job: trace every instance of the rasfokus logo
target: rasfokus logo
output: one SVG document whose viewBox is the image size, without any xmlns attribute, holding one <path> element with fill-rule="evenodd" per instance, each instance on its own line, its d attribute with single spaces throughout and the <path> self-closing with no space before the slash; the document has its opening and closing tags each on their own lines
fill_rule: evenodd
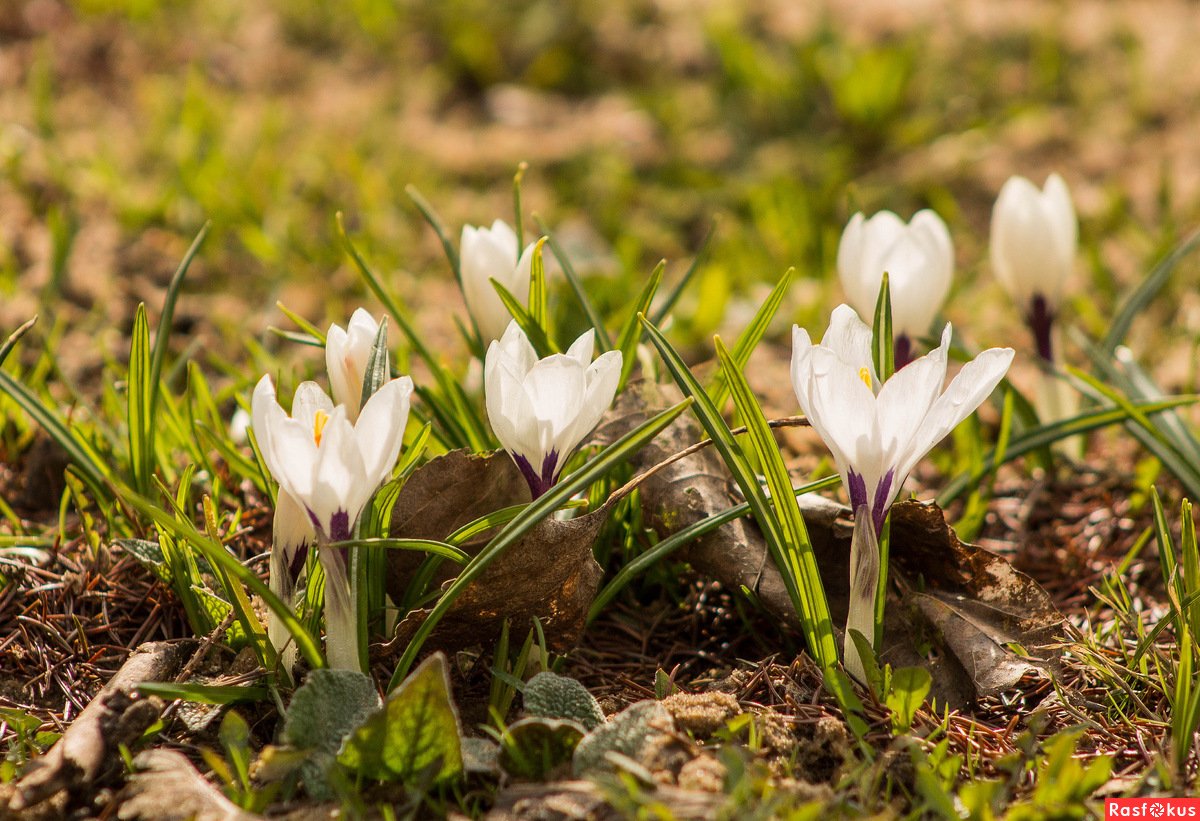
<svg viewBox="0 0 1200 821">
<path fill-rule="evenodd" d="M 1200 818 L 1200 798 L 1110 798 L 1105 800 L 1105 819 L 1145 819 Z"/>
</svg>

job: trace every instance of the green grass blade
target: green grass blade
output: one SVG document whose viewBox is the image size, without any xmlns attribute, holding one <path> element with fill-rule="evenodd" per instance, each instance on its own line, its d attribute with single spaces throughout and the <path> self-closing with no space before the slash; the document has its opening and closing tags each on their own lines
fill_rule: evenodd
<svg viewBox="0 0 1200 821">
<path fill-rule="evenodd" d="M 661 324 L 674 306 L 692 280 L 708 250 L 716 230 L 716 223 L 714 219 L 710 224 L 705 236 L 692 261 L 679 282 L 659 307 L 651 316 L 651 321 L 656 325 Z"/>
<path fill-rule="evenodd" d="M 194 259 L 197 255 L 209 231 L 211 223 L 206 222 L 197 234 L 173 275 L 167 287 L 165 298 L 156 333 L 149 371 L 149 384 L 153 386 L 159 385 L 168 348 L 175 309 L 185 277 Z M 157 401 L 157 390 L 151 392 L 150 417 L 150 435 L 153 440 L 154 413 Z"/>
<path fill-rule="evenodd" d="M 140 303 L 136 310 L 133 325 L 127 381 L 127 412 L 130 465 L 134 485 L 142 495 L 148 495 L 151 487 L 151 477 L 154 469 L 152 420 L 153 408 L 152 394 L 157 383 L 151 380 L 151 355 L 149 337 L 149 327 L 144 303 Z"/>
<path fill-rule="evenodd" d="M 753 352 L 759 344 L 788 291 L 793 279 L 795 268 L 788 268 L 748 325 L 738 337 L 733 347 L 732 358 L 739 372 L 745 369 Z M 716 375 L 709 391 L 715 407 L 723 410 L 729 397 L 729 387 L 725 372 L 721 368 Z"/>
<path fill-rule="evenodd" d="M 447 543 L 433 540 L 389 538 L 361 538 L 329 543 L 328 547 L 342 549 L 357 548 L 361 547 L 417 551 L 446 558 L 461 564 L 466 562 L 470 557 L 461 550 Z"/>
<path fill-rule="evenodd" d="M 37 321 L 38 317 L 34 316 L 16 329 L 7 339 L 0 348 L 0 365 L 4 362 L 15 347 L 17 343 L 33 326 Z"/>
<path fill-rule="evenodd" d="M 282 302 L 277 301 L 276 306 L 286 317 L 300 328 L 303 333 L 312 339 L 303 340 L 303 344 L 324 346 L 326 342 L 326 334 L 313 324 L 303 317 L 287 308 Z M 287 338 L 294 336 L 292 332 L 283 331 L 276 329 L 278 334 Z"/>
<path fill-rule="evenodd" d="M 460 288 L 462 284 L 459 253 L 450 238 L 441 219 L 432 206 L 420 193 L 416 187 L 410 184 L 406 186 L 405 191 L 436 235 L 441 243 L 445 254 Z M 342 222 L 339 216 L 339 227 Z"/>
<path fill-rule="evenodd" d="M 1177 264 L 1200 244 L 1200 229 L 1190 235 L 1157 264 L 1132 293 L 1127 297 L 1125 302 L 1115 315 L 1101 344 L 1101 349 L 1111 355 L 1125 340 L 1135 319 L 1152 301 L 1166 283 Z"/>
<path fill-rule="evenodd" d="M 531 504 L 499 533 L 473 558 L 439 598 L 429 615 L 417 630 L 398 663 L 388 689 L 392 689 L 404 679 L 429 635 L 462 592 L 504 551 L 517 542 L 539 522 L 549 516 L 571 497 L 605 475 L 665 428 L 692 403 L 686 400 L 655 416 L 601 451 L 545 494 Z"/>
<path fill-rule="evenodd" d="M 662 260 L 656 266 L 636 301 L 633 309 L 618 337 L 617 348 L 622 354 L 622 369 L 618 387 L 618 395 L 624 387 L 636 364 L 636 349 L 641 337 L 641 324 L 638 316 L 646 313 L 661 283 L 665 269 L 666 261 Z"/>
<path fill-rule="evenodd" d="M 53 410 L 46 405 L 22 383 L 4 371 L 0 370 L 0 389 L 17 403 L 65 452 L 95 493 L 103 497 L 108 497 L 108 479 L 111 473 L 106 461 L 101 458 L 87 441 L 82 438 Z"/>
<path fill-rule="evenodd" d="M 550 325 L 550 318 L 548 293 L 543 255 L 543 250 L 546 240 L 543 236 L 535 246 L 531 263 L 531 275 L 528 302 L 529 313 L 534 323 L 541 328 L 547 339 L 553 347 L 553 334 Z"/>
<path fill-rule="evenodd" d="M 797 613 L 803 624 L 807 613 L 798 579 L 790 574 L 791 567 L 784 551 L 786 543 L 777 518 L 773 513 L 752 467 L 735 440 L 719 411 L 677 353 L 653 324 L 643 317 L 643 323 L 651 341 L 658 350 L 667 368 L 684 394 L 695 400 L 695 413 L 750 505 L 750 509 L 763 532 L 772 555 L 780 570 Z M 829 659 L 825 642 L 817 639 L 818 625 L 804 624 L 807 638 L 811 627 L 813 640 L 810 649 L 824 666 Z M 836 663 L 836 644 L 831 662 Z"/>
<path fill-rule="evenodd" d="M 490 282 L 507 310 L 528 338 L 539 356 L 543 358 L 560 352 L 554 345 L 534 316 L 497 280 L 491 278 Z"/>
<path fill-rule="evenodd" d="M 962 472 L 946 484 L 936 501 L 942 508 L 955 500 L 1003 463 L 1043 448 L 1057 441 L 1111 425 L 1123 423 L 1130 418 L 1127 410 L 1120 407 L 1106 407 L 1087 411 L 1071 418 L 1023 432 L 1010 440 L 1003 454 L 1003 461 L 998 461 L 994 450 L 984 457 L 982 467 L 976 472 Z M 1182 396 L 1169 399 L 1150 402 L 1133 403 L 1141 413 L 1151 415 L 1200 401 L 1200 396 Z"/>
<path fill-rule="evenodd" d="M 750 504 L 745 502 L 713 514 L 667 537 L 623 566 L 616 576 L 601 589 L 589 610 L 588 623 L 592 622 L 622 589 L 643 572 L 665 560 L 676 550 L 730 522 L 750 514 Z M 797 487 L 794 492 L 796 496 L 838 486 L 842 479 L 835 475 Z"/>
<path fill-rule="evenodd" d="M 872 326 L 872 354 L 877 377 L 881 384 L 887 381 L 895 371 L 894 346 L 894 336 L 892 318 L 892 305 L 890 291 L 890 275 L 885 271 L 882 276 Z"/>
<path fill-rule="evenodd" d="M 567 255 L 543 221 L 535 215 L 534 220 L 541 234 L 545 237 L 550 248 L 558 262 L 571 289 L 589 321 L 596 332 L 601 350 L 613 350 L 613 343 L 598 312 L 588 296 L 579 277 Z"/>
<path fill-rule="evenodd" d="M 364 373 L 363 384 L 360 399 L 360 408 L 365 407 L 368 401 L 379 388 L 383 386 L 390 376 L 389 356 L 387 342 L 387 319 L 385 315 L 379 325 L 376 336 L 373 342 Z"/>
<path fill-rule="evenodd" d="M 300 654 L 313 669 L 326 667 L 319 645 L 288 606 L 252 571 L 243 565 L 219 542 L 197 528 L 192 522 L 178 519 L 140 495 L 133 489 L 114 482 L 115 491 L 122 501 L 197 550 L 214 568 L 223 571 L 231 578 L 239 581 L 264 600 L 265 605 L 281 619 L 291 633 Z"/>
<path fill-rule="evenodd" d="M 827 602 L 815 556 L 782 455 L 758 403 L 736 362 L 718 337 L 715 341 L 716 353 L 739 415 L 747 427 L 750 442 L 765 475 L 770 493 L 768 503 L 773 511 L 781 539 L 775 558 L 785 579 L 789 581 L 789 593 L 794 588 L 798 596 L 792 596 L 809 645 L 821 666 L 825 669 L 837 664 L 837 646 Z"/>
<path fill-rule="evenodd" d="M 138 691 L 145 695 L 153 695 L 168 700 L 178 700 L 211 705 L 225 705 L 242 702 L 257 702 L 266 700 L 270 695 L 266 687 L 258 687 L 198 684 L 194 683 L 144 682 L 137 686 Z"/>
<path fill-rule="evenodd" d="M 524 247 L 524 222 L 521 189 L 524 175 L 528 169 L 528 163 L 522 160 L 518 166 L 513 178 L 514 229 L 517 241 L 517 250 L 518 256 Z"/>
</svg>

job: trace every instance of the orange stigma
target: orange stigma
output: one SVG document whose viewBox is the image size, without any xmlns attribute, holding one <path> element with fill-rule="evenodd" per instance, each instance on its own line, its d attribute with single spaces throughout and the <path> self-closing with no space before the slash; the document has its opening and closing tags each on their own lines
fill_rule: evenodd
<svg viewBox="0 0 1200 821">
<path fill-rule="evenodd" d="M 324 410 L 317 410 L 314 416 L 313 429 L 314 441 L 319 447 L 321 442 L 323 431 L 330 417 Z"/>
</svg>

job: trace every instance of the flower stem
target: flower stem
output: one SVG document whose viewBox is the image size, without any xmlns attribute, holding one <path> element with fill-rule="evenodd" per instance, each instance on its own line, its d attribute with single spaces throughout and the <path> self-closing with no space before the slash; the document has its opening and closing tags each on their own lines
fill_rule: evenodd
<svg viewBox="0 0 1200 821">
<path fill-rule="evenodd" d="M 326 578 L 325 585 L 326 653 L 328 664 L 334 669 L 345 669 L 362 671 L 362 665 L 358 634 L 358 610 L 348 572 L 348 560 L 340 549 L 327 546 L 323 538 L 319 536 L 319 555 Z"/>
<path fill-rule="evenodd" d="M 859 681 L 866 682 L 866 675 L 863 663 L 852 637 L 852 631 L 857 631 L 873 643 L 875 634 L 876 612 L 876 595 L 879 583 L 880 558 L 878 541 L 870 511 L 866 505 L 861 505 L 855 512 L 855 523 L 851 547 L 849 607 L 844 640 L 844 657 L 846 670 Z"/>
</svg>

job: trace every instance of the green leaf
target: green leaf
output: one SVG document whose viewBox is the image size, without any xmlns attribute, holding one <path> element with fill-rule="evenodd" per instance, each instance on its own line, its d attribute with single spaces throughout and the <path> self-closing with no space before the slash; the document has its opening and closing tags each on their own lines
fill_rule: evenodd
<svg viewBox="0 0 1200 821">
<path fill-rule="evenodd" d="M 1135 319 L 1151 302 L 1168 280 L 1176 265 L 1200 244 L 1200 230 L 1192 233 L 1153 268 L 1126 300 L 1113 319 L 1101 344 L 1101 349 L 1111 355 L 1125 340 Z"/>
<path fill-rule="evenodd" d="M 525 685 L 523 696 L 523 704 L 526 713 L 532 716 L 554 719 L 568 719 L 581 725 L 586 730 L 591 730 L 605 721 L 604 714 L 596 700 L 578 680 L 548 671 L 544 671 L 532 677 Z"/>
<path fill-rule="evenodd" d="M 773 557 L 788 584 L 789 591 L 811 651 L 824 668 L 836 665 L 838 657 L 832 622 L 814 551 L 806 529 L 782 455 L 761 409 L 739 367 L 720 340 L 716 337 L 715 345 L 722 372 L 732 394 L 735 405 L 747 428 L 751 445 L 765 474 L 771 497 L 765 512 L 777 521 L 770 530 L 779 541 L 774 547 Z M 755 477 L 751 477 L 758 492 L 762 493 Z"/>
<path fill-rule="evenodd" d="M 656 566 L 676 550 L 734 520 L 750 514 L 750 503 L 742 503 L 711 515 L 667 537 L 623 566 L 616 576 L 601 589 L 589 610 L 588 623 L 592 622 L 615 596 L 636 577 L 651 567 Z M 835 475 L 796 487 L 795 496 L 839 486 L 841 481 L 840 476 Z"/>
<path fill-rule="evenodd" d="M 565 252 L 558 243 L 543 221 L 535 215 L 534 220 L 560 265 L 567 281 L 589 321 L 596 333 L 601 350 L 609 350 L 613 349 L 612 341 L 598 312 L 588 296 L 577 273 Z"/>
<path fill-rule="evenodd" d="M 1123 423 L 1131 417 L 1125 408 L 1109 406 L 1090 410 L 1065 420 L 1041 426 L 1012 437 L 1003 453 L 1003 461 L 1007 462 L 1060 440 L 1118 423 Z M 1002 462 L 998 462 L 994 450 L 983 458 L 983 464 L 977 471 L 961 473 L 948 483 L 936 499 L 938 506 L 945 507 L 996 469 Z M 1136 410 L 1150 416 L 1174 408 L 1196 403 L 1200 397 L 1188 395 L 1163 400 L 1131 403 Z"/>
<path fill-rule="evenodd" d="M 531 504 L 488 543 L 448 586 L 417 630 L 397 665 L 389 690 L 406 674 L 427 638 L 461 593 L 504 551 L 521 540 L 538 523 L 558 509 L 570 498 L 602 477 L 664 429 L 692 403 L 686 400 L 653 417 L 598 453 L 575 472 L 564 478 L 553 488 Z"/>
<path fill-rule="evenodd" d="M 176 304 L 180 294 L 183 282 L 192 262 L 198 253 L 208 233 L 211 223 L 206 222 L 196 235 L 168 284 L 157 329 L 149 368 L 148 387 L 149 393 L 148 430 L 147 440 L 152 443 L 155 441 L 156 410 L 164 365 L 167 352 Z"/>
<path fill-rule="evenodd" d="M 314 668 L 324 668 L 326 664 L 316 641 L 291 610 L 255 573 L 235 558 L 223 544 L 197 529 L 190 521 L 181 520 L 138 494 L 132 489 L 114 480 L 114 491 L 124 502 L 206 558 L 215 571 L 223 574 L 230 584 L 235 580 L 248 587 L 263 600 L 265 604 L 288 628 L 302 657 Z"/>
<path fill-rule="evenodd" d="M 388 549 L 412 550 L 446 558 L 461 564 L 466 562 L 470 558 L 466 553 L 450 544 L 433 540 L 388 538 L 361 538 L 328 543 L 327 547 L 335 549 L 346 549 L 362 547 Z"/>
<path fill-rule="evenodd" d="M 280 301 L 276 301 L 276 306 L 285 316 L 300 328 L 303 333 L 298 335 L 292 332 L 277 329 L 279 335 L 305 344 L 323 347 L 326 343 L 326 334 L 316 326 L 300 315 L 292 311 Z"/>
<path fill-rule="evenodd" d="M 0 348 L 0 365 L 4 362 L 15 347 L 17 343 L 33 326 L 36 322 L 38 317 L 34 317 L 26 321 L 11 334 Z"/>
<path fill-rule="evenodd" d="M 876 373 L 880 384 L 885 383 L 895 371 L 894 348 L 894 340 L 889 275 L 885 270 L 882 276 L 877 300 L 872 328 L 872 354 Z"/>
<path fill-rule="evenodd" d="M 521 188 L 524 175 L 528 168 L 528 162 L 521 161 L 518 166 L 513 178 L 514 229 L 517 241 L 517 250 L 518 256 L 524 247 L 524 222 L 522 205 Z"/>
<path fill-rule="evenodd" d="M 622 353 L 622 368 L 618 388 L 618 395 L 628 380 L 636 363 L 636 349 L 641 336 L 639 316 L 647 312 L 661 283 L 666 261 L 662 260 L 655 268 L 635 303 L 634 307 L 618 338 L 617 349 Z"/>
<path fill-rule="evenodd" d="M 780 571 L 803 628 L 810 650 L 825 670 L 835 665 L 838 658 L 827 607 L 819 579 L 801 578 L 808 561 L 803 554 L 803 545 L 793 532 L 791 545 L 759 484 L 755 472 L 735 440 L 719 411 L 677 353 L 654 325 L 643 317 L 647 333 L 682 391 L 695 401 L 695 412 L 740 488 L 763 532 L 772 556 Z M 725 376 L 736 396 L 735 376 L 744 385 L 739 373 L 733 368 Z M 793 495 L 789 483 L 785 494 Z M 750 414 L 761 419 L 761 411 Z"/>
<path fill-rule="evenodd" d="M 0 369 L 0 389 L 16 402 L 63 450 L 94 492 L 101 498 L 109 498 L 108 480 L 110 472 L 107 462 L 100 457 L 90 444 L 77 433 L 75 428 L 66 424 L 57 413 L 45 404 L 23 384 L 4 371 Z"/>
<path fill-rule="evenodd" d="M 523 331 L 536 351 L 539 357 L 543 358 L 559 352 L 547 335 L 545 330 L 532 313 L 526 309 L 504 285 L 493 278 L 490 282 L 507 310 Z"/>
<path fill-rule="evenodd" d="M 760 307 L 749 324 L 738 337 L 733 347 L 732 358 L 739 372 L 745 369 L 754 350 L 761 340 L 787 293 L 795 272 L 795 268 L 789 268 Z M 717 374 L 709 391 L 715 407 L 723 409 L 729 396 L 729 386 L 722 369 Z"/>
<path fill-rule="evenodd" d="M 550 319 L 546 278 L 543 255 L 543 248 L 547 239 L 543 237 L 536 242 L 531 263 L 531 274 L 528 298 L 529 313 L 533 321 L 543 332 L 553 347 L 552 336 L 549 323 Z"/>
<path fill-rule="evenodd" d="M 574 751 L 585 735 L 585 728 L 575 721 L 540 717 L 521 719 L 506 728 L 501 737 L 499 763 L 506 773 L 515 777 L 530 780 L 545 780 L 558 769 L 564 767 L 571 762 Z"/>
<path fill-rule="evenodd" d="M 389 354 L 387 344 L 387 316 L 384 316 L 379 324 L 378 330 L 369 355 L 364 375 L 360 403 L 360 407 L 365 407 L 369 399 L 386 383 L 390 376 Z"/>
<path fill-rule="evenodd" d="M 263 687 L 209 685 L 193 683 L 143 682 L 136 687 L 143 695 L 154 695 L 167 700 L 182 700 L 197 703 L 213 705 L 224 705 L 242 702 L 258 702 L 266 700 L 269 696 L 269 691 Z"/>
<path fill-rule="evenodd" d="M 304 682 L 295 692 L 285 714 L 282 734 L 284 742 L 295 747 L 336 754 L 345 738 L 381 707 L 381 701 L 373 681 L 369 677 L 358 671 L 321 669 L 310 672 Z"/>
<path fill-rule="evenodd" d="M 460 258 L 458 252 L 450 238 L 440 217 L 415 186 L 410 184 L 406 186 L 405 191 L 437 236 L 442 246 L 453 273 L 461 288 Z M 341 221 L 339 216 L 339 226 Z"/>
<path fill-rule="evenodd" d="M 923 668 L 913 667 L 906 667 L 895 670 L 891 677 L 891 689 L 886 698 L 886 704 L 892 712 L 892 725 L 895 733 L 907 732 L 911 726 L 917 711 L 924 702 L 930 691 L 932 683 L 931 674 Z"/>
<path fill-rule="evenodd" d="M 438 652 L 424 661 L 387 699 L 382 709 L 371 716 L 349 736 L 338 759 L 341 764 L 367 778 L 378 780 L 396 780 L 408 785 L 426 781 L 437 783 L 456 777 L 462 770 L 459 719 L 452 701 L 445 656 Z"/>
<path fill-rule="evenodd" d="M 153 455 L 154 444 L 151 438 L 151 395 L 156 384 L 150 381 L 151 359 L 148 322 L 144 303 L 140 303 L 136 310 L 133 325 L 127 385 L 127 412 L 130 459 L 134 485 L 144 495 L 149 493 L 154 462 Z"/>
<path fill-rule="evenodd" d="M 661 324 L 692 280 L 708 250 L 716 231 L 716 225 L 715 220 L 710 223 L 709 228 L 691 263 L 678 283 L 651 317 L 651 321 L 656 325 Z"/>
</svg>

